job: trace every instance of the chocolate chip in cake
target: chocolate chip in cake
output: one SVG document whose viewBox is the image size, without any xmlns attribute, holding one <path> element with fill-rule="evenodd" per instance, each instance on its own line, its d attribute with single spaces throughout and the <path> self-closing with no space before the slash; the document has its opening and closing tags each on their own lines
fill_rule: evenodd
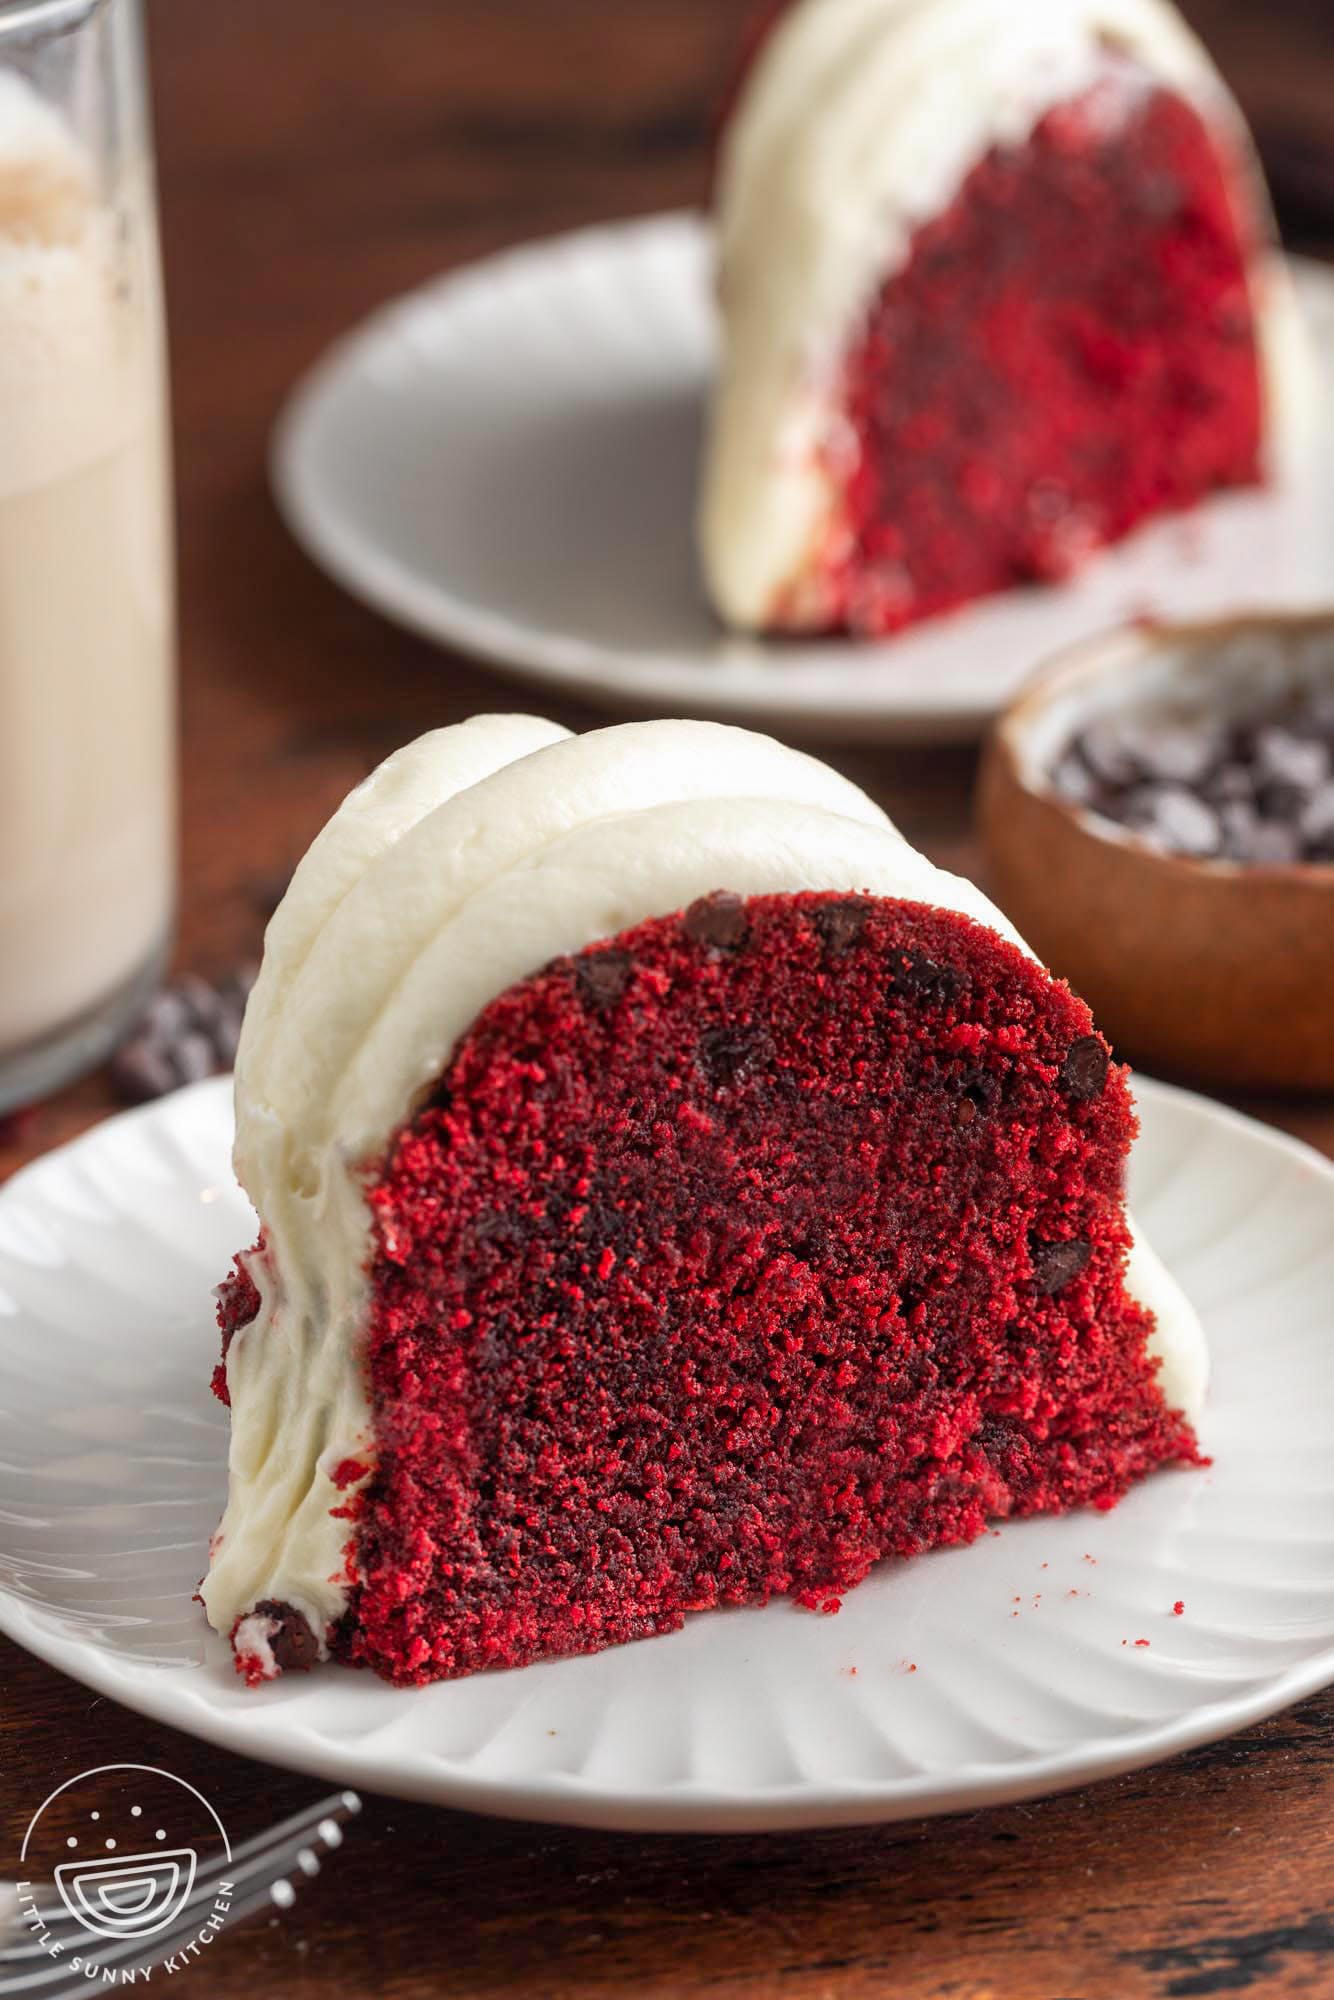
<svg viewBox="0 0 1334 2000">
<path fill-rule="evenodd" d="M 815 911 L 814 922 L 830 957 L 840 957 L 857 944 L 863 933 L 870 907 L 864 900 L 852 898 L 822 905 Z"/>
<path fill-rule="evenodd" d="M 1039 1293 L 1050 1295 L 1062 1289 L 1080 1274 L 1088 1263 L 1092 1248 L 1087 1240 L 1075 1238 L 1064 1242 L 1032 1244 L 1033 1282 Z"/>
<path fill-rule="evenodd" d="M 720 951 L 735 951 L 745 942 L 749 928 L 743 900 L 738 894 L 725 891 L 718 891 L 694 901 L 684 913 L 683 926 L 686 934 L 692 941 Z"/>
<path fill-rule="evenodd" d="M 946 1007 L 957 997 L 961 983 L 959 974 L 953 967 L 942 964 L 920 952 L 895 953 L 891 960 L 891 978 L 894 985 L 919 999 Z"/>
<path fill-rule="evenodd" d="M 632 967 L 631 955 L 626 951 L 614 948 L 583 955 L 576 960 L 575 970 L 578 987 L 585 1004 L 597 1010 L 607 1009 L 615 1005 L 623 995 Z"/>
<path fill-rule="evenodd" d="M 974 1124 L 980 1115 L 980 1108 L 976 1099 L 966 1094 L 957 1101 L 955 1109 L 955 1124 L 965 1128 Z"/>
<path fill-rule="evenodd" d="M 1061 1087 L 1068 1097 L 1077 1102 L 1089 1101 L 1101 1095 L 1107 1081 L 1110 1060 L 1107 1048 L 1100 1035 L 1092 1034 L 1078 1039 L 1070 1046 L 1062 1065 L 1059 1078 Z"/>
<path fill-rule="evenodd" d="M 319 1644 L 305 1615 L 290 1603 L 277 1600 L 263 1600 L 255 1606 L 255 1615 L 269 1621 L 269 1643 L 275 1664 L 282 1671 L 307 1671 L 315 1666 L 319 1659 Z"/>
<path fill-rule="evenodd" d="M 706 1031 L 700 1038 L 698 1056 L 700 1067 L 711 1082 L 717 1085 L 733 1082 L 750 1068 L 759 1054 L 756 1038 L 739 1029 L 723 1027 Z"/>
</svg>

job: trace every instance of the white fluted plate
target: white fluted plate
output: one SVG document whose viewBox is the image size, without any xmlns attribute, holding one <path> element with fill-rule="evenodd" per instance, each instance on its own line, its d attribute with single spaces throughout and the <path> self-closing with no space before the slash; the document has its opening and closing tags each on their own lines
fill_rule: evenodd
<svg viewBox="0 0 1334 2000">
<path fill-rule="evenodd" d="M 223 1493 L 227 1417 L 207 1392 L 216 1346 L 210 1293 L 254 1223 L 229 1171 L 230 1097 L 225 1082 L 207 1083 L 110 1122 L 28 1169 L 0 1193 L 0 1630 L 100 1693 L 207 1740 L 341 1783 L 507 1815 L 626 1828 L 714 1830 L 879 1821 L 1021 1798 L 1123 1772 L 1231 1731 L 1334 1679 L 1334 1169 L 1306 1148 L 1197 1097 L 1141 1079 L 1142 1132 L 1131 1181 L 1139 1218 L 1204 1315 L 1216 1373 L 1202 1434 L 1213 1468 L 1158 1474 L 1111 1512 L 1010 1524 L 970 1548 L 882 1566 L 828 1618 L 782 1603 L 694 1616 L 679 1633 L 602 1653 L 405 1692 L 336 1666 L 247 1692 L 192 1599 Z"/>
<path fill-rule="evenodd" d="M 280 508 L 309 553 L 349 590 L 404 625 L 557 692 L 657 714 L 718 715 L 844 740 L 964 740 L 977 735 L 1037 663 L 1131 616 L 1208 617 L 1248 608 L 1299 608 L 1334 598 L 1334 272 L 1314 264 L 1293 264 L 1321 376 L 1311 399 L 1309 463 L 1281 494 L 1227 494 L 1180 521 L 1151 525 L 1061 588 L 1019 589 L 917 627 L 887 643 L 765 641 L 727 635 L 705 604 L 692 537 L 699 454 L 716 343 L 709 229 L 697 216 L 678 214 L 580 232 L 506 253 L 431 284 L 383 308 L 331 350 L 293 394 L 275 434 L 271 468 Z"/>
</svg>

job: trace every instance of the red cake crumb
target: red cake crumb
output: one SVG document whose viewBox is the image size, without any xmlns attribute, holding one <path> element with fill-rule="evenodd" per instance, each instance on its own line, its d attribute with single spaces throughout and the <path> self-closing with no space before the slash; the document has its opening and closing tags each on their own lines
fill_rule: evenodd
<svg viewBox="0 0 1334 2000">
<path fill-rule="evenodd" d="M 951 206 L 916 232 L 908 264 L 888 280 L 846 365 L 842 397 L 851 429 L 829 461 L 832 483 L 847 496 L 824 555 L 822 584 L 800 581 L 799 597 L 824 607 L 829 627 L 880 635 L 1023 581 L 1060 580 L 1153 515 L 1190 508 L 1217 490 L 1261 481 L 1262 387 L 1248 271 L 1254 248 L 1234 188 L 1237 170 L 1194 108 L 1120 58 L 1109 57 L 1106 77 L 1086 95 L 1049 113 L 1025 145 L 992 151 L 971 173 Z"/>
<path fill-rule="evenodd" d="M 230 1397 L 227 1385 L 226 1358 L 234 1334 L 258 1316 L 261 1302 L 258 1291 L 250 1275 L 245 1258 L 239 1255 L 233 1261 L 233 1270 L 216 1289 L 216 1317 L 222 1336 L 222 1358 L 214 1368 L 211 1380 L 212 1391 L 221 1402 L 230 1407 Z M 264 1246 L 262 1236 L 252 1255 L 261 1253 Z"/>
<path fill-rule="evenodd" d="M 1173 1615 L 1178 1617 L 1183 1615 L 1185 1610 L 1184 1602 L 1178 1599 L 1173 1606 Z"/>
<path fill-rule="evenodd" d="M 1135 1121 L 1123 1072 L 1110 1064 L 1085 1007 L 1021 953 L 969 920 L 917 905 L 854 897 L 718 897 L 551 966 L 493 1000 L 458 1046 L 438 1089 L 368 1177 L 374 1236 L 368 1344 L 378 1463 L 358 1502 L 357 1583 L 333 1650 L 405 1684 L 604 1646 L 680 1626 L 687 1611 L 793 1593 L 832 1603 L 882 1558 L 975 1539 L 990 1518 L 1108 1505 L 1156 1465 L 1198 1456 L 1188 1423 L 1164 1406 L 1145 1347 L 1150 1318 L 1125 1296 L 1122 1176 Z M 221 1291 L 225 1333 L 259 1304 L 241 1266 Z"/>
</svg>

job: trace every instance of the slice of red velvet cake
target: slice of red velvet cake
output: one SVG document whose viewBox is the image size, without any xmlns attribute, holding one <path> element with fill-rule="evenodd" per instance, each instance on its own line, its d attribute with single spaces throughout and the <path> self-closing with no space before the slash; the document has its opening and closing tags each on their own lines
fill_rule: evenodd
<svg viewBox="0 0 1334 2000">
<path fill-rule="evenodd" d="M 1241 117 L 1201 47 L 1164 0 L 1071 0 L 1060 6 L 996 0 L 799 0 L 782 8 L 749 64 L 722 142 L 718 210 L 724 351 L 703 501 L 702 548 L 710 589 L 723 617 L 742 627 L 882 634 L 1021 582 L 1061 580 L 1146 520 L 1263 480 L 1276 462 L 1276 379 L 1294 340 L 1291 297 L 1272 247 L 1267 205 Z"/>
<path fill-rule="evenodd" d="M 913 852 L 863 795 L 814 761 L 742 731 L 686 722 L 627 726 L 575 739 L 524 718 L 483 718 L 403 750 L 348 800 L 302 864 L 271 927 L 237 1065 L 238 1165 L 263 1231 L 222 1289 L 219 1391 L 232 1405 L 231 1493 L 202 1594 L 250 1679 L 333 1655 L 407 1684 L 600 1647 L 678 1627 L 687 1611 L 787 1594 L 825 1608 L 881 1559 L 974 1539 L 990 1519 L 1110 1504 L 1156 1466 L 1191 1460 L 1205 1365 L 1198 1322 L 1126 1220 L 1122 1183 L 1135 1120 L 1127 1086 L 1083 1004 L 1039 966 L 984 897 Z"/>
</svg>

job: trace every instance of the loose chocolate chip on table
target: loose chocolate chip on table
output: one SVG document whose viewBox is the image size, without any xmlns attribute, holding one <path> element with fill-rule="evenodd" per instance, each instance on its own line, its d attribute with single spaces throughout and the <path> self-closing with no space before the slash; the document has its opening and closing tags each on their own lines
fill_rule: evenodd
<svg viewBox="0 0 1334 2000">
<path fill-rule="evenodd" d="M 142 1032 L 120 1046 L 112 1059 L 110 1070 L 113 1086 L 122 1101 L 132 1104 L 143 1103 L 164 1095 L 177 1088 L 183 1080 L 177 1071 L 172 1052 L 166 1043 L 157 1039 L 151 1032 Z"/>
<path fill-rule="evenodd" d="M 118 1048 L 109 1065 L 112 1085 L 125 1102 L 142 1103 L 233 1066 L 238 1044 L 246 999 L 256 976 L 256 968 L 246 965 L 214 984 L 190 974 L 154 995 L 128 1039 Z"/>
<path fill-rule="evenodd" d="M 692 902 L 685 912 L 683 926 L 687 936 L 693 941 L 721 951 L 736 950 L 743 944 L 748 933 L 748 923 L 742 898 L 732 892 L 718 891 Z"/>
<path fill-rule="evenodd" d="M 1202 794 L 1209 803 L 1220 806 L 1233 802 L 1252 805 L 1255 797 L 1255 779 L 1253 770 L 1245 763 L 1229 762 L 1220 765 L 1209 777 L 1202 789 Z"/>
<path fill-rule="evenodd" d="M 318 1643 L 304 1614 L 287 1602 L 275 1600 L 263 1600 L 255 1606 L 255 1615 L 266 1619 L 270 1623 L 269 1644 L 276 1665 L 284 1672 L 309 1670 L 318 1663 L 319 1653 Z"/>
<path fill-rule="evenodd" d="M 1105 1085 L 1109 1071 L 1109 1054 L 1100 1036 L 1090 1035 L 1076 1039 L 1066 1054 L 1060 1073 L 1060 1085 L 1068 1096 L 1078 1102 L 1088 1101 L 1100 1095 Z"/>
<path fill-rule="evenodd" d="M 622 997 L 630 974 L 632 961 L 629 952 L 613 948 L 580 957 L 576 962 L 576 980 L 585 1004 L 600 1009 L 611 1007 Z"/>
<path fill-rule="evenodd" d="M 1031 1249 L 1035 1287 L 1040 1293 L 1050 1295 L 1062 1289 L 1085 1269 L 1091 1254 L 1091 1246 L 1086 1239 L 1072 1239 L 1064 1242 L 1032 1244 Z"/>
<path fill-rule="evenodd" d="M 814 921 L 830 957 L 841 956 L 858 942 L 863 932 L 868 914 L 868 904 L 855 898 L 821 905 L 816 911 Z"/>
</svg>

